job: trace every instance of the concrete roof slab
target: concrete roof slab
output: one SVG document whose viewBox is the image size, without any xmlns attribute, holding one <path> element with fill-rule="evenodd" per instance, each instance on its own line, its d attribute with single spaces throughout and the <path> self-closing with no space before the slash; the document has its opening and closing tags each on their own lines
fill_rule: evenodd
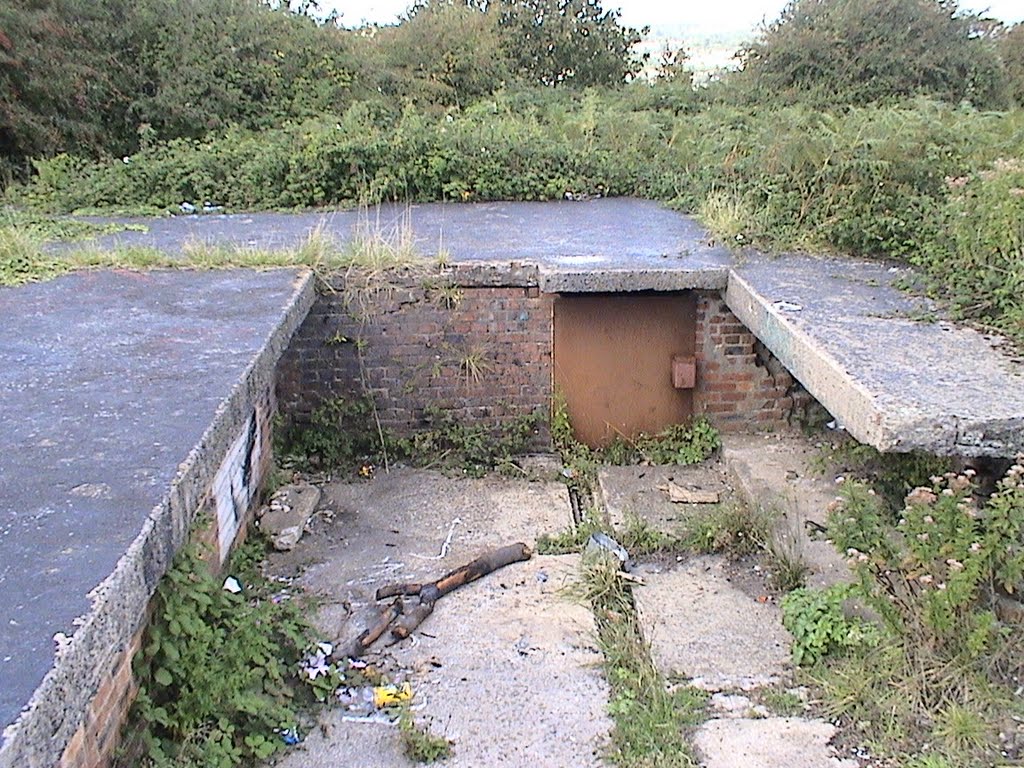
<svg viewBox="0 0 1024 768">
<path fill-rule="evenodd" d="M 921 450 L 939 454 L 1010 456 L 1024 450 L 1024 368 L 997 339 L 937 318 L 933 304 L 896 288 L 893 281 L 908 274 L 907 269 L 884 263 L 852 259 L 787 255 L 776 258 L 755 255 L 735 268 L 725 297 L 730 308 L 854 437 L 883 451 Z"/>
<path fill-rule="evenodd" d="M 294 270 L 236 271 L 87 272 L 17 288 L 0 288 L 0 729 L 12 723 L 54 663 L 54 634 L 73 635 L 90 609 L 90 593 L 111 574 L 167 494 L 181 464 L 203 438 L 217 412 L 266 345 L 302 290 L 312 292 L 307 279 Z"/>
<path fill-rule="evenodd" d="M 719 272 L 733 263 L 729 250 L 711 244 L 706 231 L 694 220 L 654 202 L 628 198 L 607 198 L 587 201 L 460 203 L 436 203 L 409 205 L 386 204 L 363 210 L 291 213 L 208 214 L 156 219 L 101 219 L 144 225 L 148 232 L 125 231 L 99 239 L 99 245 L 147 245 L 173 254 L 189 243 L 212 243 L 253 248 L 280 249 L 299 245 L 317 228 L 342 244 L 367 231 L 396 239 L 410 236 L 425 256 L 445 251 L 453 261 L 529 261 L 550 269 L 590 273 L 605 269 L 683 270 L 696 273 L 708 270 Z"/>
</svg>

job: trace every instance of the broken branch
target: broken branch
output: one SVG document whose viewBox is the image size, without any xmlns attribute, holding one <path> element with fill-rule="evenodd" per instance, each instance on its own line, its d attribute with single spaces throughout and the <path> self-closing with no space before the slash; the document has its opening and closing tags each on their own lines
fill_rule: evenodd
<svg viewBox="0 0 1024 768">
<path fill-rule="evenodd" d="M 432 602 L 450 592 L 498 569 L 513 563 L 530 559 L 532 552 L 526 544 L 520 542 L 493 550 L 465 565 L 450 572 L 434 582 L 425 584 L 413 583 L 387 585 L 377 590 L 377 600 L 396 595 L 419 595 L 421 602 Z"/>
</svg>

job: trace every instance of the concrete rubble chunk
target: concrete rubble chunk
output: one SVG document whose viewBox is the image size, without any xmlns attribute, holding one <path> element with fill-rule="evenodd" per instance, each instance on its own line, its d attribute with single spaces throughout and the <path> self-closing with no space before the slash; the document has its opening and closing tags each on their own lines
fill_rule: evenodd
<svg viewBox="0 0 1024 768">
<path fill-rule="evenodd" d="M 307 484 L 286 485 L 274 493 L 268 505 L 259 517 L 259 526 L 278 551 L 287 551 L 293 549 L 303 534 L 319 503 L 322 491 L 316 486 Z"/>
<path fill-rule="evenodd" d="M 829 768 L 856 768 L 859 763 L 855 760 L 838 758 L 829 743 L 835 734 L 835 727 L 824 721 L 799 718 L 763 718 L 759 719 L 713 719 L 701 726 L 695 734 L 694 743 L 701 757 L 701 765 L 705 768 Z"/>
<path fill-rule="evenodd" d="M 722 557 L 696 557 L 662 573 L 644 573 L 646 585 L 633 588 L 641 626 L 658 669 L 669 679 L 690 678 L 693 685 L 706 690 L 750 690 L 779 682 L 790 668 L 789 651 L 790 637 L 782 626 L 779 608 L 743 591 L 733 584 Z"/>
</svg>

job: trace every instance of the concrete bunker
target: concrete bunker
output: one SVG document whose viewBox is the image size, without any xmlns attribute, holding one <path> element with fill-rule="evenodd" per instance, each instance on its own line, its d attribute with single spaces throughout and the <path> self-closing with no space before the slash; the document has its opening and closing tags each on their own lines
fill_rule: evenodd
<svg viewBox="0 0 1024 768">
<path fill-rule="evenodd" d="M 12 692 L 0 755 L 0 766 L 103 766 L 117 741 L 117 726 L 132 697 L 131 658 L 145 620 L 147 599 L 202 509 L 219 521 L 208 532 L 223 555 L 240 527 L 269 455 L 269 423 L 276 411 L 299 421 L 332 397 L 371 394 L 383 426 L 400 433 L 418 428 L 429 405 L 441 406 L 463 421 L 488 423 L 548 408 L 559 382 L 559 304 L 591 303 L 574 325 L 585 334 L 596 320 L 615 318 L 614 305 L 667 304 L 686 332 L 678 347 L 671 335 L 648 374 L 674 386 L 676 412 L 705 416 L 722 430 L 779 429 L 803 417 L 815 396 L 860 439 L 884 450 L 1007 456 L 1024 449 L 1024 388 L 1016 368 L 966 330 L 915 323 L 884 266 L 796 257 L 735 263 L 728 251 L 712 247 L 693 221 L 649 203 L 601 199 L 588 204 L 506 204 L 416 209 L 413 223 L 419 242 L 436 243 L 440 227 L 453 260 L 442 287 L 414 277 L 380 294 L 370 315 L 354 318 L 341 290 L 314 295 L 309 275 L 294 286 L 295 273 L 185 273 L 179 297 L 144 336 L 110 346 L 110 355 L 128 366 L 119 397 L 103 404 L 110 373 L 97 373 L 90 384 L 99 404 L 89 419 L 68 418 L 103 445 L 54 486 L 79 506 L 103 507 L 106 493 L 144 488 L 119 507 L 137 513 L 117 530 L 127 536 L 97 578 L 82 574 L 65 588 L 84 604 L 83 611 L 40 626 L 33 645 L 48 667 L 17 688 L 0 666 L 0 691 Z M 126 418 L 147 377 L 158 381 L 170 356 L 225 375 L 206 398 L 185 380 L 167 388 L 183 402 L 153 399 L 153 425 L 138 420 L 130 426 L 163 446 L 127 478 L 100 471 L 119 438 L 110 414 Z M 68 353 L 60 325 L 32 347 L 31 334 L 7 323 L 6 361 L 3 392 L 21 390 L 43 398 L 21 410 L 48 413 L 67 396 L 73 380 L 46 366 Z M 131 307 L 129 300 L 172 280 L 162 272 L 130 277 L 105 274 L 71 277 L 18 294 L 61 304 L 84 317 L 118 311 L 110 296 Z M 8 483 L 31 477 L 40 464 L 69 467 L 70 450 L 10 412 Z M 212 354 L 177 320 L 203 314 L 222 354 Z M 94 281 L 99 289 L 85 308 L 66 298 L 67 286 Z M 608 410 L 592 417 L 594 440 L 604 439 Z M 331 225 L 351 232 L 359 217 L 338 214 Z M 622 431 L 657 427 L 639 419 L 611 425 Z M 247 281 L 269 282 L 269 293 L 245 294 Z M 52 657 L 52 637 L 60 631 L 70 640 Z M 642 326 L 620 332 L 622 344 L 643 333 Z M 585 368 L 578 373 L 585 401 L 591 376 Z M 67 321 L 89 336 L 89 323 L 74 317 Z M 267 313 L 254 325 L 245 307 Z M 543 428 L 535 435 L 538 449 L 549 443 Z M 614 381 L 623 369 L 599 366 Z M 80 521 L 72 514 L 60 519 L 73 529 Z M 10 302 L 11 317 L 29 316 Z M 142 376 L 137 390 L 130 387 L 132 372 Z M 255 294 L 271 302 L 251 307 Z M 630 400 L 629 390 L 606 398 Z"/>
</svg>

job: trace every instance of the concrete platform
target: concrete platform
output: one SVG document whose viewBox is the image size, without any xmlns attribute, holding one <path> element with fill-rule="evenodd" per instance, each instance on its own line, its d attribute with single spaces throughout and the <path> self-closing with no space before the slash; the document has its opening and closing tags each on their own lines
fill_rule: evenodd
<svg viewBox="0 0 1024 768">
<path fill-rule="evenodd" d="M 100 245 L 147 245 L 174 252 L 190 241 L 267 248 L 293 247 L 318 227 L 342 243 L 367 226 L 386 235 L 410 231 L 423 254 L 446 251 L 454 262 L 525 262 L 539 267 L 539 285 L 544 292 L 619 292 L 699 289 L 725 290 L 729 307 L 833 415 L 860 441 L 884 451 L 924 450 L 942 454 L 1011 456 L 1024 450 L 1024 364 L 994 349 L 983 334 L 936 320 L 934 307 L 893 287 L 893 280 L 909 275 L 908 270 L 876 262 L 797 255 L 763 256 L 755 252 L 736 254 L 714 244 L 696 221 L 653 202 L 623 198 L 578 202 L 393 205 L 361 211 L 211 215 L 123 220 L 148 226 L 149 232 L 124 232 L 101 239 Z"/>
<path fill-rule="evenodd" d="M 727 249 L 711 244 L 706 231 L 690 217 L 684 216 L 653 202 L 627 198 L 610 198 L 581 202 L 505 202 L 462 204 L 383 205 L 370 209 L 289 214 L 275 213 L 194 215 L 169 218 L 100 219 L 145 225 L 147 232 L 125 231 L 99 239 L 100 246 L 143 245 L 178 253 L 188 242 L 270 249 L 295 247 L 317 228 L 342 245 L 366 230 L 397 239 L 410 235 L 422 254 L 447 253 L 453 261 L 527 261 L 543 266 L 548 274 L 545 290 L 644 290 L 637 273 L 642 275 L 647 288 L 662 290 L 691 287 L 724 288 L 726 274 L 734 259 Z"/>
<path fill-rule="evenodd" d="M 773 519 L 773 534 L 776 551 L 807 566 L 806 581 L 808 586 L 822 588 L 852 579 L 852 575 L 846 561 L 823 535 L 811 535 L 812 530 L 821 530 L 827 522 L 827 509 L 837 496 L 837 489 L 833 478 L 824 477 L 812 468 L 812 463 L 819 452 L 807 439 L 794 434 L 738 435 L 724 435 L 722 449 L 722 462 L 735 479 L 737 488 L 748 507 L 761 509 Z"/>
<path fill-rule="evenodd" d="M 101 657 L 125 646 L 140 623 L 150 595 L 186 531 L 198 503 L 258 392 L 269 391 L 276 362 L 313 300 L 311 276 L 291 270 L 233 272 L 89 272 L 16 288 L 0 288 L 0 727 L 6 728 L 0 746 L 0 766 L 52 765 L 84 713 Z"/>
<path fill-rule="evenodd" d="M 644 571 L 644 585 L 636 587 L 633 593 L 642 629 L 657 667 L 668 680 L 689 679 L 693 686 L 710 691 L 744 691 L 776 684 L 790 672 L 790 637 L 781 624 L 781 613 L 777 605 L 759 602 L 734 584 L 722 558 L 717 556 L 700 556 L 657 572 Z"/>
<path fill-rule="evenodd" d="M 994 347 L 990 339 L 976 331 L 936 319 L 934 307 L 895 288 L 892 283 L 909 272 L 891 265 L 850 259 L 787 255 L 776 258 L 754 257 L 733 268 L 726 296 L 729 307 L 856 439 L 884 451 L 908 452 L 916 449 L 938 454 L 1009 457 L 1024 450 L 1024 365 Z"/>
<path fill-rule="evenodd" d="M 836 733 L 835 725 L 819 720 L 809 720 L 801 718 L 773 718 L 734 720 L 713 719 L 702 725 L 695 734 L 694 743 L 700 755 L 703 768 L 831 768 L 857 768 L 859 761 L 839 758 L 829 743 Z"/>
<path fill-rule="evenodd" d="M 510 565 L 444 597 L 411 640 L 386 648 L 379 641 L 366 659 L 395 681 L 409 680 L 414 689 L 413 710 L 420 723 L 454 741 L 454 755 L 443 763 L 458 768 L 486 765 L 533 766 L 599 766 L 612 724 L 605 711 L 608 691 L 601 672 L 593 616 L 588 607 L 563 593 L 578 577 L 579 555 L 534 556 L 531 560 Z M 455 479 L 430 471 L 397 469 L 364 483 L 332 483 L 325 486 L 321 505 L 331 510 L 316 517 L 312 532 L 291 552 L 271 556 L 272 573 L 286 577 L 299 574 L 296 583 L 324 597 L 316 621 L 328 638 L 356 636 L 380 612 L 372 594 L 385 583 L 434 579 L 494 547 L 519 541 L 532 545 L 540 534 L 562 531 L 572 519 L 565 485 L 490 477 L 478 480 Z M 412 765 L 403 752 L 397 728 L 386 723 L 350 717 L 340 706 L 322 714 L 320 726 L 277 764 L 281 768 L 326 768 L 354 764 L 380 768 Z"/>
</svg>

